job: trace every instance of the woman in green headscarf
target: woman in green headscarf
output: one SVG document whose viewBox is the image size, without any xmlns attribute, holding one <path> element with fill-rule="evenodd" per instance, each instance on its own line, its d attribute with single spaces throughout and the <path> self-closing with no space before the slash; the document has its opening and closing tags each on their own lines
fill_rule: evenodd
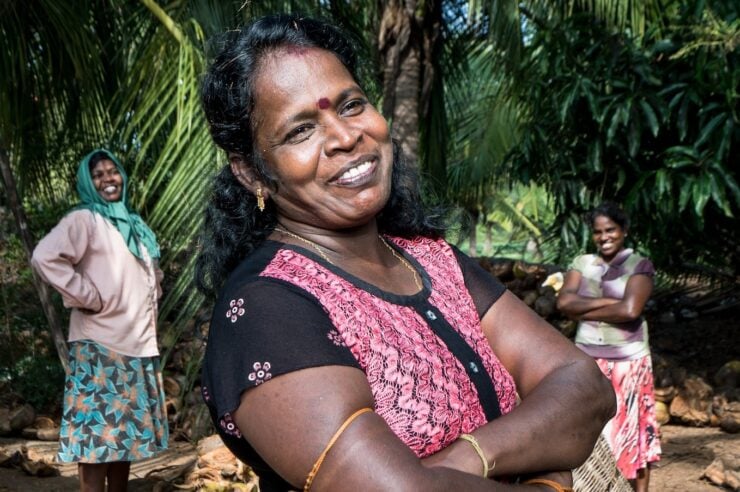
<svg viewBox="0 0 740 492">
<path fill-rule="evenodd" d="M 71 308 L 69 333 L 71 370 L 66 379 L 58 461 L 78 462 L 82 490 L 105 490 L 106 478 L 109 491 L 126 490 L 131 461 L 150 457 L 167 447 L 168 431 L 156 336 L 156 323 L 162 273 L 158 267 L 159 249 L 154 233 L 128 205 L 128 178 L 118 159 L 106 149 L 97 149 L 81 160 L 77 175 L 77 190 L 81 201 L 39 243 L 33 253 L 32 267 L 62 295 L 65 307 Z"/>
</svg>

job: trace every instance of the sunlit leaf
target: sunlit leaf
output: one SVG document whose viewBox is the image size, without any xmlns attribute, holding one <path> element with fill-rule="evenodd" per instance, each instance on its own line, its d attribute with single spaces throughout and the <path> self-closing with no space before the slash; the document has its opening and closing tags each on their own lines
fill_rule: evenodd
<svg viewBox="0 0 740 492">
<path fill-rule="evenodd" d="M 692 199 L 694 203 L 694 211 L 697 217 L 703 217 L 703 211 L 706 204 L 711 197 L 709 177 L 706 173 L 694 181 L 692 189 Z"/>
<path fill-rule="evenodd" d="M 644 115 L 648 123 L 652 133 L 653 137 L 657 137 L 659 130 L 660 126 L 656 115 L 651 106 L 644 100 L 640 100 L 639 103 L 642 109 Z"/>
<path fill-rule="evenodd" d="M 719 125 L 728 118 L 727 114 L 722 113 L 718 115 L 713 118 L 703 127 L 698 139 L 696 141 L 695 146 L 699 147 L 705 143 L 711 136 L 715 129 Z"/>
<path fill-rule="evenodd" d="M 684 181 L 681 185 L 680 189 L 679 200 L 679 205 L 678 207 L 679 211 L 683 211 L 686 207 L 691 196 L 692 191 L 694 183 L 690 181 Z"/>
<path fill-rule="evenodd" d="M 669 193 L 671 189 L 671 183 L 668 177 L 667 171 L 664 169 L 659 169 L 655 175 L 655 181 L 659 196 L 663 196 Z"/>
</svg>

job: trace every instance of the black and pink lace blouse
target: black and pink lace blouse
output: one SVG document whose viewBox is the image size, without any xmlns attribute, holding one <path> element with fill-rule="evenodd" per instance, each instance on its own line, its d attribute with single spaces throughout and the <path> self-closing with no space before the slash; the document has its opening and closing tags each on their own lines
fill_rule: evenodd
<svg viewBox="0 0 740 492">
<path fill-rule="evenodd" d="M 308 250 L 268 240 L 232 273 L 214 310 L 203 368 L 202 393 L 223 440 L 239 458 L 253 466 L 266 486 L 271 472 L 241 435 L 229 416 L 238 407 L 241 393 L 276 376 L 303 368 L 327 365 L 355 366 L 365 373 L 375 399 L 375 412 L 384 418 L 394 433 L 420 457 L 431 455 L 453 442 L 461 433 L 471 432 L 499 414 L 507 414 L 515 405 L 516 389 L 512 378 L 493 353 L 481 329 L 480 319 L 506 288 L 474 262 L 442 240 L 386 238 L 410 261 L 421 275 L 424 287 L 417 295 L 403 296 L 385 292 L 335 267 Z M 450 350 L 450 331 L 464 349 Z"/>
</svg>

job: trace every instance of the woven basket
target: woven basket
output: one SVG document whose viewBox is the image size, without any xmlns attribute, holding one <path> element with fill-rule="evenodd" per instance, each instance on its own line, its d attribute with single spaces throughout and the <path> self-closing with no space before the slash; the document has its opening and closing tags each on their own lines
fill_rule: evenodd
<svg viewBox="0 0 740 492">
<path fill-rule="evenodd" d="M 617 468 L 615 459 L 609 446 L 603 435 L 600 435 L 592 453 L 583 465 L 573 470 L 573 488 L 575 492 L 632 492 L 633 490 L 628 482 Z"/>
</svg>

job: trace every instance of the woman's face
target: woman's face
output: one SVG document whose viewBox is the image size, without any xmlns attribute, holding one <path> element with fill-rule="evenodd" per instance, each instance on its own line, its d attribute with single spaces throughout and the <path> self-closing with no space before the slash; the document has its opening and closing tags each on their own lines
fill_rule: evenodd
<svg viewBox="0 0 740 492">
<path fill-rule="evenodd" d="M 291 47 L 271 53 L 264 59 L 256 80 L 254 119 L 258 149 L 277 182 L 277 190 L 270 190 L 269 198 L 275 202 L 280 219 L 332 230 L 354 227 L 369 222 L 382 209 L 390 194 L 392 167 L 392 145 L 388 126 L 385 120 L 369 102 L 355 80 L 334 54 L 322 49 Z"/>
<path fill-rule="evenodd" d="M 91 171 L 92 182 L 99 195 L 105 200 L 109 202 L 119 201 L 121 199 L 123 187 L 123 179 L 114 162 L 108 159 L 103 159 L 96 164 Z"/>
<path fill-rule="evenodd" d="M 622 227 L 608 217 L 600 215 L 595 217 L 592 226 L 592 239 L 597 248 L 599 255 L 603 257 L 607 261 L 612 259 L 616 254 L 624 248 L 624 243 L 626 234 Z"/>
</svg>

